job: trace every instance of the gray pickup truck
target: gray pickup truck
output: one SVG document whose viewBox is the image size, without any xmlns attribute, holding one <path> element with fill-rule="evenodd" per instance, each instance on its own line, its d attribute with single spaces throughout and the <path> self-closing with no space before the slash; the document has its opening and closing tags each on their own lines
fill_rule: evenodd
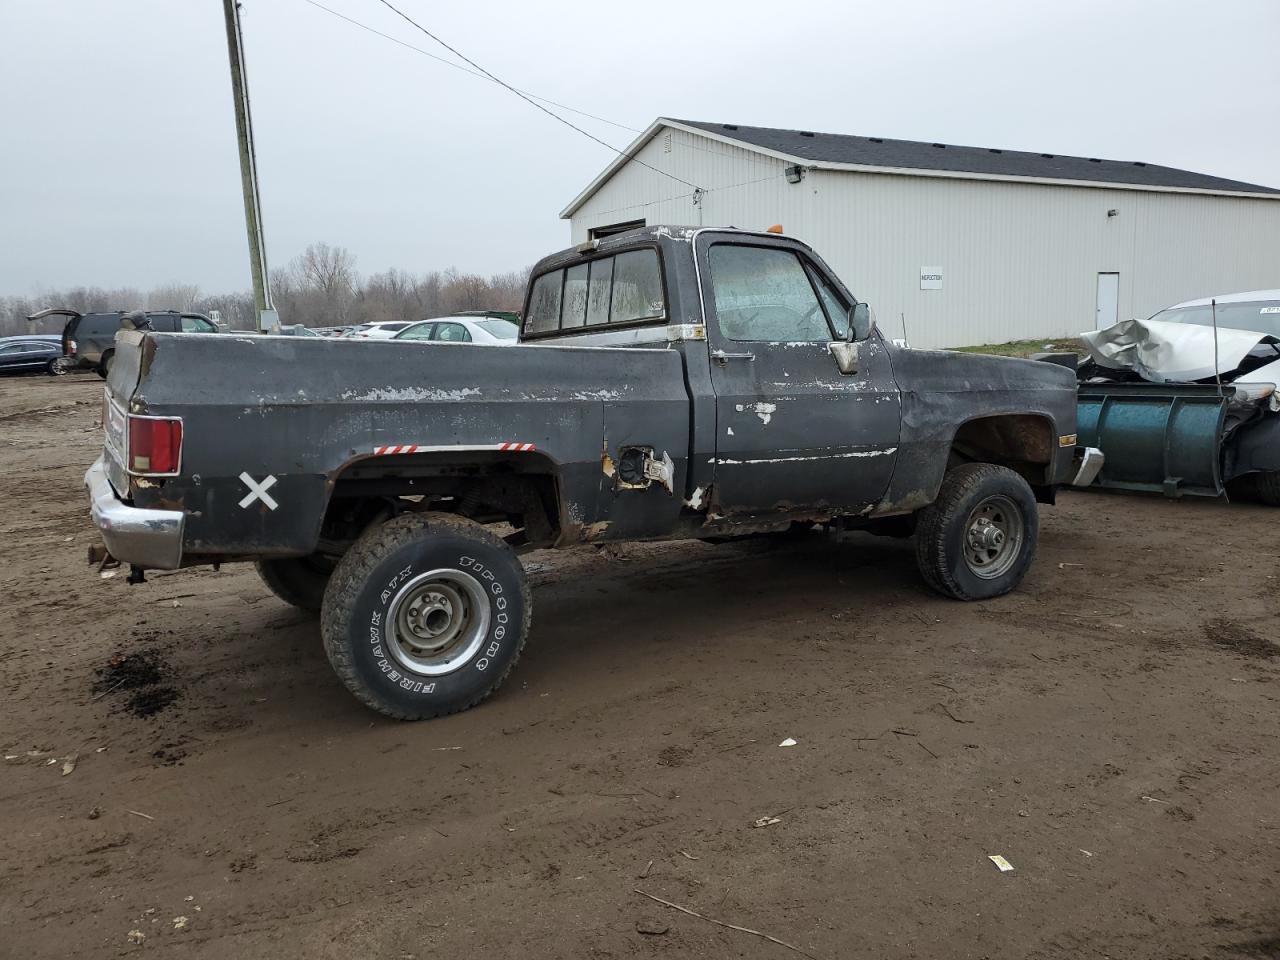
<svg viewBox="0 0 1280 960">
<path fill-rule="evenodd" d="M 894 347 L 881 336 L 861 304 L 808 246 L 790 237 L 733 230 L 649 227 L 578 246 L 541 260 L 532 272 L 519 346 L 121 332 L 103 403 L 105 452 L 86 474 L 94 519 L 112 556 L 141 571 L 252 560 L 269 589 L 291 604 L 321 613 L 320 629 L 331 664 L 353 694 L 373 709 L 400 719 L 427 718 L 471 707 L 494 691 L 519 658 L 529 626 L 532 600 L 518 555 L 528 549 L 634 540 L 723 539 L 815 527 L 915 536 L 919 567 L 930 588 L 960 600 L 990 598 L 1014 589 L 1032 562 L 1038 531 L 1037 502 L 1052 502 L 1056 486 L 1096 470 L 1096 457 L 1076 451 L 1076 385 L 1071 371 L 1048 363 Z"/>
</svg>

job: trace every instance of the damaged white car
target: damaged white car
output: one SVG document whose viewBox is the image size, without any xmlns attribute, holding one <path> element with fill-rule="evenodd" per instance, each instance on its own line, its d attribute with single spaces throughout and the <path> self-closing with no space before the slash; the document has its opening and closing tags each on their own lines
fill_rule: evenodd
<svg viewBox="0 0 1280 960">
<path fill-rule="evenodd" d="M 1157 491 L 1175 497 L 1187 494 L 1256 498 L 1275 506 L 1280 503 L 1280 291 L 1276 288 L 1183 302 L 1148 318 L 1123 321 L 1105 329 L 1080 334 L 1091 357 L 1079 366 L 1079 442 L 1103 449 L 1107 459 L 1095 482 L 1103 487 Z"/>
</svg>

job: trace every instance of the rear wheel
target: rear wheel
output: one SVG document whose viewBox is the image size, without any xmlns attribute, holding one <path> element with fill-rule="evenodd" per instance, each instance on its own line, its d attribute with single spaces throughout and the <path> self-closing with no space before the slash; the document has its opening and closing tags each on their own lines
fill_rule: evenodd
<svg viewBox="0 0 1280 960">
<path fill-rule="evenodd" d="M 1038 513 L 1034 495 L 1026 480 L 1012 470 L 995 464 L 967 464 L 947 472 L 935 502 L 919 512 L 916 533 L 916 553 L 919 569 L 930 587 L 941 594 L 960 600 L 986 599 L 1004 594 L 1017 587 L 1032 563 L 1038 536 Z"/>
<path fill-rule="evenodd" d="M 321 610 L 325 590 L 336 564 L 331 558 L 318 554 L 305 557 L 279 558 L 258 561 L 255 566 L 262 581 L 279 599 L 298 608 L 316 613 Z"/>
<path fill-rule="evenodd" d="M 509 545 L 482 526 L 450 513 L 405 514 L 368 530 L 338 564 L 324 596 L 321 633 L 331 665 L 348 689 L 367 706 L 388 716 L 406 720 L 425 719 L 459 711 L 478 704 L 495 691 L 520 657 L 528 630 L 532 603 L 523 569 Z"/>
<path fill-rule="evenodd" d="M 47 374 L 51 376 L 60 376 L 64 375 L 68 372 L 63 358 L 54 358 L 47 363 L 45 369 Z"/>
</svg>

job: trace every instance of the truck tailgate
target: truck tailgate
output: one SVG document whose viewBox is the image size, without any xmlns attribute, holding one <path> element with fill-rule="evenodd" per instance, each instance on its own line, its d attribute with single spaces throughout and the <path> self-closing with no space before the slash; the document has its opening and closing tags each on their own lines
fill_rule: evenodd
<svg viewBox="0 0 1280 960">
<path fill-rule="evenodd" d="M 125 460 L 127 423 L 126 418 L 130 402 L 139 382 L 144 335 L 140 332 L 121 330 L 117 335 L 115 352 L 104 390 L 102 421 L 104 440 L 103 458 L 105 471 L 114 490 L 123 498 L 129 498 L 128 476 L 125 470 Z"/>
</svg>

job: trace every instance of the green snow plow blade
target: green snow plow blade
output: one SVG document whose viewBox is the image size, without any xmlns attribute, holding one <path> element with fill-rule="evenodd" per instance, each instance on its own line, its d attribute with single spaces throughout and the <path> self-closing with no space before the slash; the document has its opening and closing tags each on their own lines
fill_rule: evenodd
<svg viewBox="0 0 1280 960">
<path fill-rule="evenodd" d="M 1220 453 L 1227 410 L 1233 391 L 1228 385 L 1221 396 L 1217 385 L 1133 383 L 1081 383 L 1078 392 L 1078 443 L 1102 449 L 1106 460 L 1094 484 L 1107 488 L 1160 492 L 1171 498 L 1184 495 L 1221 496 L 1224 491 Z"/>
</svg>

